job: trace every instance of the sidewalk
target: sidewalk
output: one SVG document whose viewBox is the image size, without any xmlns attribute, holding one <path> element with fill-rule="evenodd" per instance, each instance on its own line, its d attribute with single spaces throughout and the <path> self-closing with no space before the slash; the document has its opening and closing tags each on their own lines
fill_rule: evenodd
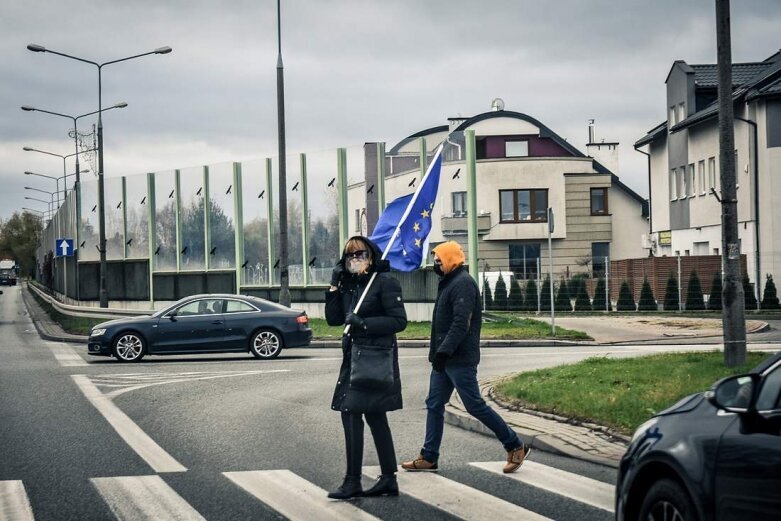
<svg viewBox="0 0 781 521">
<path fill-rule="evenodd" d="M 88 337 L 85 336 L 75 335 L 65 332 L 59 324 L 52 320 L 49 316 L 34 299 L 25 283 L 21 288 L 21 293 L 24 303 L 40 337 L 46 340 L 52 341 L 78 343 L 86 345 Z"/>
</svg>

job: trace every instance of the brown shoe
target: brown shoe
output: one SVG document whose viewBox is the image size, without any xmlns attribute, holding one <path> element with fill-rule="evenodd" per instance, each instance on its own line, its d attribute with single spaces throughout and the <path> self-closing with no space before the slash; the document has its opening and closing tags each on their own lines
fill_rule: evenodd
<svg viewBox="0 0 781 521">
<path fill-rule="evenodd" d="M 504 473 L 512 473 L 518 470 L 532 450 L 523 445 L 522 446 L 514 450 L 508 452 L 506 465 L 502 468 Z"/>
<path fill-rule="evenodd" d="M 434 472 L 438 471 L 438 467 L 437 463 L 430 462 L 421 455 L 414 460 L 402 463 L 401 466 L 405 471 L 418 472 Z"/>
</svg>

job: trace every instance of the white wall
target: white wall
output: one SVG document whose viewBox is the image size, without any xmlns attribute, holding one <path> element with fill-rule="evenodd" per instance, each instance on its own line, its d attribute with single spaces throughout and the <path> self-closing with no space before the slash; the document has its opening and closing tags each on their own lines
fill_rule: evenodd
<svg viewBox="0 0 781 521">
<path fill-rule="evenodd" d="M 642 247 L 642 235 L 648 233 L 648 220 L 642 216 L 642 209 L 640 204 L 623 190 L 616 186 L 611 186 L 608 197 L 609 211 L 613 218 L 612 235 L 610 250 L 610 259 L 615 260 L 644 257 L 648 251 Z"/>
</svg>

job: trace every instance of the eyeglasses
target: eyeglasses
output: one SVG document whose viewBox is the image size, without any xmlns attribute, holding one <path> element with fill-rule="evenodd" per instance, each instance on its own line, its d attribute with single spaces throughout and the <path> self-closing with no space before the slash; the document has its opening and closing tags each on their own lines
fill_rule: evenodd
<svg viewBox="0 0 781 521">
<path fill-rule="evenodd" d="M 363 260 L 368 259 L 368 251 L 366 250 L 357 250 L 357 251 L 346 253 L 345 256 L 346 259 L 359 259 Z"/>
</svg>

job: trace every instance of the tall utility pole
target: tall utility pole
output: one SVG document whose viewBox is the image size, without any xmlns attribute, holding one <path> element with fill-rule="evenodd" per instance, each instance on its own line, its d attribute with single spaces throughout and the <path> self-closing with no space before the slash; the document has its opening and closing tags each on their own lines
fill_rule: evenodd
<svg viewBox="0 0 781 521">
<path fill-rule="evenodd" d="M 722 260 L 724 268 L 724 281 L 722 294 L 723 312 L 724 363 L 728 367 L 733 367 L 744 363 L 746 359 L 746 337 L 744 309 L 745 305 L 740 269 L 740 254 L 738 230 L 736 179 L 734 147 L 734 118 L 732 94 L 732 75 L 730 21 L 730 0 L 716 0 L 717 57 L 718 67 L 719 134 L 722 222 Z"/>
<path fill-rule="evenodd" d="M 279 203 L 279 218 L 280 284 L 279 303 L 290 308 L 291 300 L 289 285 L 288 256 L 288 242 L 286 168 L 285 130 L 284 103 L 284 76 L 281 49 L 281 25 L 280 0 L 277 0 L 278 53 L 277 68 L 277 97 L 278 121 Z"/>
</svg>

